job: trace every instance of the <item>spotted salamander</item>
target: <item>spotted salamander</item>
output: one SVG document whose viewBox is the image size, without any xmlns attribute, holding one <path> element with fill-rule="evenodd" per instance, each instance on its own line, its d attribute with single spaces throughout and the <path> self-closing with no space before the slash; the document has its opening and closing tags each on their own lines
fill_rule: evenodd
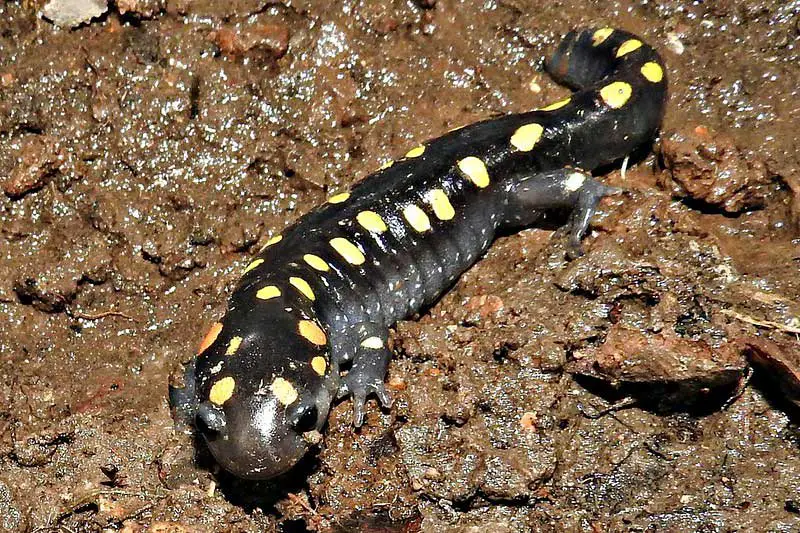
<svg viewBox="0 0 800 533">
<path fill-rule="evenodd" d="M 576 90 L 571 96 L 541 109 L 482 121 L 453 131 L 418 146 L 298 220 L 281 235 L 275 236 L 246 268 L 222 320 L 213 325 L 185 370 L 182 383 L 170 386 L 170 402 L 177 420 L 195 425 L 220 465 L 240 478 L 267 479 L 289 470 L 306 452 L 326 421 L 332 402 L 343 396 L 352 396 L 355 426 L 363 424 L 366 397 L 373 393 L 385 407 L 392 403 L 383 382 L 391 355 L 387 342 L 388 327 L 432 302 L 489 247 L 497 231 L 529 225 L 551 210 L 569 210 L 566 233 L 573 255 L 580 254 L 580 241 L 601 198 L 617 191 L 594 180 L 588 172 L 625 157 L 654 138 L 662 117 L 668 86 L 659 54 L 631 33 L 608 28 L 569 33 L 546 66 L 556 80 Z"/>
</svg>

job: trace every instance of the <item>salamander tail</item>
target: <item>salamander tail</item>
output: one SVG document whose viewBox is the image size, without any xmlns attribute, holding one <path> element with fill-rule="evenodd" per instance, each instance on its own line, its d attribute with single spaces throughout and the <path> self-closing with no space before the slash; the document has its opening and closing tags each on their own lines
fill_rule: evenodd
<svg viewBox="0 0 800 533">
<path fill-rule="evenodd" d="M 631 66 L 626 56 L 630 53 L 638 50 L 637 57 L 660 64 L 661 60 L 655 50 L 632 34 L 621 30 L 609 28 L 592 28 L 570 31 L 561 42 L 553 55 L 547 63 L 546 68 L 553 78 L 560 83 L 576 90 L 587 90 L 609 77 L 614 77 Z"/>
</svg>

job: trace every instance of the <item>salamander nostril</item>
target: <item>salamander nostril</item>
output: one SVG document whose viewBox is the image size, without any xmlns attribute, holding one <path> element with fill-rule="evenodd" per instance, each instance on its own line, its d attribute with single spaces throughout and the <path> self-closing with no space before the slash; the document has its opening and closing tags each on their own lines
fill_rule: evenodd
<svg viewBox="0 0 800 533">
<path fill-rule="evenodd" d="M 204 402 L 199 407 L 196 414 L 196 419 L 197 427 L 204 433 L 208 435 L 219 433 L 226 427 L 226 420 L 224 411 L 218 406 L 213 405 L 208 402 Z"/>
</svg>

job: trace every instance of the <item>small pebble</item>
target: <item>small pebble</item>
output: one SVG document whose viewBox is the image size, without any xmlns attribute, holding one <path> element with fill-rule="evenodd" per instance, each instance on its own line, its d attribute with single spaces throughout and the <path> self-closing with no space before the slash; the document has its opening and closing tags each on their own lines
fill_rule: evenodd
<svg viewBox="0 0 800 533">
<path fill-rule="evenodd" d="M 682 55 L 685 51 L 685 47 L 680 38 L 676 33 L 672 32 L 667 34 L 667 42 L 666 46 L 673 52 L 678 55 Z"/>
<path fill-rule="evenodd" d="M 443 477 L 442 476 L 441 472 L 437 469 L 433 467 L 430 467 L 424 472 L 423 477 L 425 479 L 434 481 L 439 480 Z"/>
<path fill-rule="evenodd" d="M 41 13 L 43 17 L 58 26 L 73 28 L 89 21 L 93 18 L 99 17 L 107 11 L 108 8 L 106 0 L 52 0 L 43 7 Z"/>
<path fill-rule="evenodd" d="M 535 429 L 536 419 L 536 415 L 531 412 L 525 412 L 522 416 L 520 420 L 520 425 L 524 430 L 528 431 L 532 431 Z"/>
</svg>

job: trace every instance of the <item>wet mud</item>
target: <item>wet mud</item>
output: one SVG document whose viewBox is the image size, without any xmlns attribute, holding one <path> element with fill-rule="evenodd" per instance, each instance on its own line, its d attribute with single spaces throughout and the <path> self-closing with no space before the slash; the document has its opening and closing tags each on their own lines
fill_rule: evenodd
<svg viewBox="0 0 800 533">
<path fill-rule="evenodd" d="M 6 3 L 0 6 L 0 531 L 509 531 L 800 531 L 800 135 L 799 6 L 781 1 L 658 2 L 400 1 L 126 0 L 70 30 L 36 16 L 44 2 Z M 584 243 L 586 256 L 567 262 L 563 239 L 549 227 L 501 236 L 486 255 L 422 316 L 398 324 L 392 340 L 397 355 L 386 379 L 397 400 L 390 411 L 371 403 L 366 426 L 354 432 L 347 400 L 334 408 L 320 449 L 277 482 L 246 483 L 221 472 L 191 436 L 174 429 L 166 401 L 168 376 L 192 353 L 206 329 L 221 314 L 240 271 L 269 237 L 322 201 L 423 140 L 476 120 L 544 105 L 567 94 L 543 72 L 543 61 L 568 29 L 590 25 L 617 26 L 641 35 L 664 55 L 671 93 L 661 138 L 626 170 L 611 168 L 604 180 L 627 191 L 605 200 Z"/>
</svg>

